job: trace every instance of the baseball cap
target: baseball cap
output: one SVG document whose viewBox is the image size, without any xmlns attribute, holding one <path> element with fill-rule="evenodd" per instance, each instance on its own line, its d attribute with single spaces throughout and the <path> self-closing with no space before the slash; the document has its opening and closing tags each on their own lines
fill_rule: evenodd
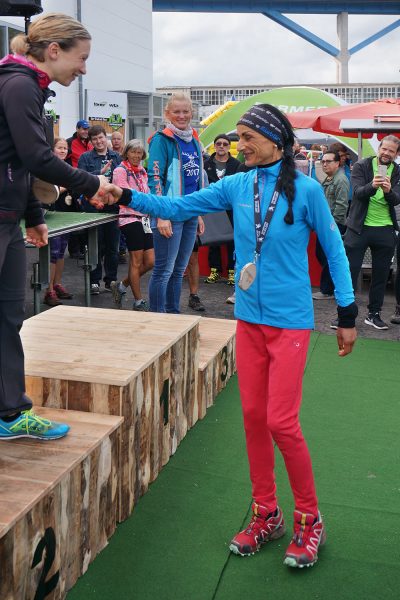
<svg viewBox="0 0 400 600">
<path fill-rule="evenodd" d="M 80 128 L 89 129 L 90 127 L 90 125 L 88 121 L 86 120 L 79 120 L 76 125 L 76 128 Z"/>
</svg>

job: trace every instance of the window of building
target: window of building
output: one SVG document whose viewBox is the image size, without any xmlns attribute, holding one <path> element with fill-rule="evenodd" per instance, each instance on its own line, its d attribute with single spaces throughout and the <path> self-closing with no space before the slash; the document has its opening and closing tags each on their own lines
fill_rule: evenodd
<svg viewBox="0 0 400 600">
<path fill-rule="evenodd" d="M 24 31 L 22 30 L 24 29 L 17 29 L 13 27 L 7 27 L 8 32 L 8 36 L 7 53 L 9 52 L 9 44 L 13 37 L 14 37 Z"/>
<path fill-rule="evenodd" d="M 3 58 L 7 53 L 7 36 L 6 27 L 2 26 L 0 26 L 0 58 Z"/>
<path fill-rule="evenodd" d="M 18 34 L 24 31 L 23 28 L 19 28 L 11 27 L 3 24 L 0 28 L 0 57 L 2 58 L 10 52 L 9 48 L 9 44 L 12 38 Z"/>
<path fill-rule="evenodd" d="M 154 117 L 161 117 L 163 113 L 162 108 L 162 99 L 161 97 L 153 96 L 153 113 Z"/>
</svg>

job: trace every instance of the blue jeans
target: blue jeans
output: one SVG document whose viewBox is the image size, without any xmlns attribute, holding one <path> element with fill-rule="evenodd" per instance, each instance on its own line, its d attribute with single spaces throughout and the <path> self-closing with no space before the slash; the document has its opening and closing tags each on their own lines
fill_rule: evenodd
<svg viewBox="0 0 400 600">
<path fill-rule="evenodd" d="M 173 235 L 170 239 L 161 235 L 157 228 L 153 228 L 153 238 L 155 254 L 155 263 L 149 285 L 149 296 L 150 310 L 154 312 L 180 313 L 180 299 L 183 275 L 192 252 L 196 236 L 198 221 L 196 216 L 184 222 L 172 222 Z"/>
<path fill-rule="evenodd" d="M 90 274 L 90 280 L 91 284 L 99 284 L 102 276 L 102 260 L 104 260 L 104 269 L 105 273 L 104 278 L 104 282 L 107 283 L 117 280 L 117 272 L 118 268 L 120 233 L 118 221 L 114 221 L 98 226 L 98 251 L 99 261 L 96 267 Z"/>
</svg>

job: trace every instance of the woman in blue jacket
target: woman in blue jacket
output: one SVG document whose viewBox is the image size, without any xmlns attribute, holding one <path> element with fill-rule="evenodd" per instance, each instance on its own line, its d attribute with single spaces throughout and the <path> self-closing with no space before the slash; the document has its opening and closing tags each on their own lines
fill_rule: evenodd
<svg viewBox="0 0 400 600">
<path fill-rule="evenodd" d="M 237 365 L 253 497 L 253 516 L 248 526 L 234 537 L 230 545 L 231 551 L 242 556 L 252 554 L 265 542 L 284 536 L 285 528 L 282 512 L 277 502 L 274 472 L 274 441 L 283 455 L 295 501 L 294 534 L 285 555 L 285 564 L 292 567 L 312 566 L 318 560 L 318 548 L 325 540 L 325 531 L 318 505 L 310 457 L 299 423 L 302 383 L 310 332 L 314 325 L 310 280 L 308 272 L 307 247 L 311 230 L 315 230 L 327 257 L 335 286 L 339 323 L 337 334 L 340 357 L 350 353 L 356 338 L 355 319 L 357 313 L 348 263 L 339 231 L 331 215 L 321 187 L 317 182 L 295 171 L 292 149 L 294 139 L 290 123 L 274 106 L 261 104 L 251 108 L 238 122 L 239 150 L 243 152 L 247 166 L 257 169 L 225 178 L 205 189 L 187 196 L 171 198 L 120 191 L 120 201 L 140 211 L 183 221 L 194 215 L 233 209 L 235 225 L 236 273 Z"/>
<path fill-rule="evenodd" d="M 160 196 L 173 196 L 192 193 L 204 187 L 202 150 L 196 132 L 190 125 L 192 117 L 192 104 L 190 98 L 183 94 L 173 94 L 169 100 L 165 109 L 166 127 L 161 131 L 156 132 L 150 141 L 149 150 L 148 173 L 150 190 Z M 194 247 L 197 232 L 202 233 L 202 219 L 196 215 L 183 219 L 166 219 L 162 218 L 152 219 L 152 225 L 155 259 L 154 267 L 149 285 L 149 295 L 150 311 L 157 312 L 180 313 L 180 299 L 183 275 Z"/>
</svg>

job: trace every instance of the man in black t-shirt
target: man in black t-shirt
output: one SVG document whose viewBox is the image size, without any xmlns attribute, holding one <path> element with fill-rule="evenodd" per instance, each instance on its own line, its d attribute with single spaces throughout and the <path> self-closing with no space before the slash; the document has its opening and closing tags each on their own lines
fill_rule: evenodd
<svg viewBox="0 0 400 600">
<path fill-rule="evenodd" d="M 227 134 L 221 133 L 214 140 L 215 151 L 205 163 L 204 167 L 210 183 L 216 182 L 226 176 L 232 175 L 236 173 L 241 165 L 239 161 L 231 156 L 230 151 L 231 145 L 231 141 Z M 205 279 L 205 283 L 215 283 L 220 279 L 222 270 L 221 257 L 221 246 L 217 245 L 210 245 L 208 258 L 210 270 L 209 276 Z M 234 261 L 233 257 L 234 251 L 234 241 L 227 243 L 228 259 L 228 279 L 227 283 L 234 286 Z M 232 211 L 227 211 L 228 216 L 233 226 Z"/>
</svg>

